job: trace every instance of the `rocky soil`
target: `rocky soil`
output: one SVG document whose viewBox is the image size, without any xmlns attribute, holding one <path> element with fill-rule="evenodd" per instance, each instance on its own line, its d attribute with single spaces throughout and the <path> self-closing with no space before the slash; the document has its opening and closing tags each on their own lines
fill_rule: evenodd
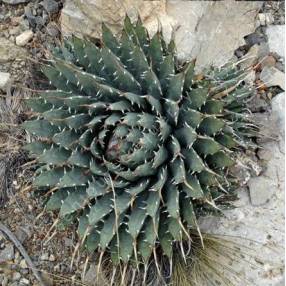
<svg viewBox="0 0 286 286">
<path fill-rule="evenodd" d="M 69 268 L 76 243 L 76 233 L 72 227 L 67 231 L 61 230 L 61 226 L 54 227 L 53 223 L 56 219 L 56 214 L 43 213 L 44 198 L 40 198 L 31 190 L 30 183 L 34 165 L 21 150 L 21 146 L 28 137 L 17 127 L 29 114 L 22 105 L 23 98 L 29 96 L 44 83 L 39 73 L 38 62 L 48 57 L 48 48 L 60 44 L 62 37 L 74 33 L 95 37 L 100 36 L 100 25 L 103 20 L 109 24 L 115 33 L 119 31 L 126 11 L 134 20 L 138 10 L 150 33 L 154 33 L 158 27 L 162 28 L 166 39 L 175 38 L 179 55 L 182 60 L 197 58 L 197 73 L 211 65 L 222 65 L 231 59 L 240 62 L 240 67 L 249 70 L 249 74 L 245 81 L 256 87 L 257 93 L 249 103 L 254 118 L 262 127 L 262 131 L 266 136 L 260 139 L 261 148 L 250 162 L 242 162 L 244 167 L 237 166 L 243 180 L 237 209 L 226 212 L 224 218 L 214 219 L 209 217 L 201 221 L 202 228 L 215 233 L 241 237 L 247 240 L 251 248 L 257 250 L 257 257 L 253 257 L 254 268 L 249 267 L 249 262 L 243 259 L 235 267 L 248 283 L 239 281 L 237 285 L 251 285 L 280 286 L 284 285 L 284 263 L 283 259 L 284 233 L 284 196 L 285 180 L 284 176 L 285 136 L 285 93 L 285 54 L 285 25 L 284 2 L 276 1 L 184 1 L 174 0 L 148 1 L 138 0 L 134 1 L 126 0 L 119 1 L 71 0 L 65 2 L 57 0 L 0 0 L 0 285 L 41 285 L 23 254 L 1 229 L 1 223 L 10 229 L 32 260 L 36 269 L 40 270 L 46 285 L 79 285 L 85 264 L 85 255 L 75 257 L 74 266 Z M 84 285 L 92 285 L 95 278 L 92 263 L 84 279 Z"/>
</svg>

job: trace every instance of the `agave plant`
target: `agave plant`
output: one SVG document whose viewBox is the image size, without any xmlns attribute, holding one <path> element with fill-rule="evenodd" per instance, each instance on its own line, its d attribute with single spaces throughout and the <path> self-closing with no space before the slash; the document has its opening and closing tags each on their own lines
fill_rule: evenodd
<svg viewBox="0 0 286 286">
<path fill-rule="evenodd" d="M 39 97 L 29 99 L 27 103 L 34 112 L 33 120 L 24 122 L 24 128 L 37 138 L 25 148 L 36 156 L 39 165 L 33 182 L 36 189 L 50 195 L 46 208 L 50 210 L 59 210 L 59 215 L 62 220 L 73 222 L 78 219 L 78 234 L 88 251 L 109 254 L 115 265 L 122 264 L 145 265 L 159 253 L 171 259 L 174 243 L 191 242 L 190 229 L 199 231 L 196 217 L 208 211 L 217 210 L 228 202 L 233 193 L 236 180 L 229 172 L 229 167 L 235 163 L 238 150 L 247 147 L 252 135 L 252 127 L 247 118 L 245 100 L 254 92 L 243 84 L 244 73 L 231 63 L 221 69 L 213 68 L 204 74 L 194 75 L 195 62 L 181 63 L 177 60 L 174 40 L 167 45 L 159 31 L 151 38 L 139 19 L 134 25 L 127 16 L 120 39 L 115 37 L 107 27 L 103 25 L 102 41 L 96 43 L 91 40 L 74 37 L 67 39 L 62 47 L 55 50 L 49 64 L 42 69 L 53 89 L 41 91 Z"/>
</svg>

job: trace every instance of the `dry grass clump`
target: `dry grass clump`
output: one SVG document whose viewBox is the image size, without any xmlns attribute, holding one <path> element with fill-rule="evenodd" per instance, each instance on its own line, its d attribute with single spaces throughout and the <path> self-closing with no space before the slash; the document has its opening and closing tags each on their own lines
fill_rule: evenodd
<svg viewBox="0 0 286 286">
<path fill-rule="evenodd" d="M 270 265 L 271 272 L 281 270 L 284 265 L 276 265 L 262 258 L 263 252 L 266 251 L 272 255 L 277 256 L 279 252 L 279 247 L 271 247 L 245 238 L 223 235 L 203 234 L 204 244 L 204 249 L 201 245 L 199 240 L 193 242 L 193 256 L 192 254 L 185 264 L 180 255 L 174 256 L 173 278 L 171 284 L 173 286 L 239 286 L 237 285 L 253 286 L 257 285 L 255 280 L 246 277 L 245 272 L 242 268 L 247 265 L 249 272 L 256 272 L 265 273 L 268 271 L 262 266 L 266 264 Z"/>
<path fill-rule="evenodd" d="M 5 203 L 10 192 L 12 192 L 13 182 L 18 170 L 22 164 L 26 162 L 26 155 L 21 149 L 25 141 L 24 134 L 19 125 L 25 117 L 25 111 L 23 103 L 23 98 L 27 97 L 27 92 L 16 88 L 9 88 L 6 95 L 2 94 L 0 96 L 0 205 Z"/>
</svg>

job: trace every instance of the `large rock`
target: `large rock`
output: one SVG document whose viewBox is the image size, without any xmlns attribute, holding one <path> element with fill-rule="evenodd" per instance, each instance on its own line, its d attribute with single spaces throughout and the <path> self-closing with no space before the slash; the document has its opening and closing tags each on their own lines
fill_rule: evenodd
<svg viewBox="0 0 286 286">
<path fill-rule="evenodd" d="M 285 158 L 285 94 L 284 92 L 279 94 L 278 94 L 273 98 L 271 103 L 272 111 L 272 118 L 271 118 L 274 123 L 276 127 L 274 132 L 277 134 L 274 134 L 278 137 L 279 151 L 279 152 L 283 153 Z M 284 166 L 285 168 L 285 164 L 286 163 L 282 164 L 282 168 Z"/>
<path fill-rule="evenodd" d="M 272 118 L 274 121 L 277 127 L 278 131 L 282 136 L 284 139 L 285 133 L 285 92 L 278 94 L 273 98 L 271 103 L 272 111 Z"/>
<path fill-rule="evenodd" d="M 138 13 L 136 12 L 140 11 L 140 15 L 143 21 L 147 22 L 151 19 L 157 19 L 161 14 L 166 15 L 165 6 L 165 0 L 158 1 L 130 0 L 123 0 L 119 1 L 109 0 L 86 0 L 82 1 L 74 0 L 66 1 L 66 2 L 61 15 L 62 30 L 64 34 L 72 34 L 70 33 L 81 34 L 96 37 L 100 36 L 101 30 L 101 25 L 103 22 L 109 25 L 109 26 L 114 33 L 119 32 L 122 27 L 124 16 L 125 18 L 126 13 L 130 16 L 133 21 L 137 18 Z"/>
<path fill-rule="evenodd" d="M 267 38 L 268 36 L 268 41 L 271 53 L 272 52 L 274 52 L 281 56 L 285 57 L 285 25 L 274 25 L 267 27 L 266 32 Z"/>
<path fill-rule="evenodd" d="M 262 71 L 260 75 L 260 79 L 262 80 L 267 87 L 276 86 L 278 86 L 285 90 L 285 74 L 276 68 L 274 67 L 265 66 Z"/>
<path fill-rule="evenodd" d="M 209 65 L 212 63 L 218 66 L 222 65 L 232 58 L 235 49 L 240 46 L 245 44 L 243 37 L 255 31 L 255 18 L 257 11 L 261 5 L 261 2 L 249 1 L 177 1 L 167 1 L 167 14 L 171 16 L 176 20 L 175 35 L 180 59 L 197 58 L 197 68 L 200 69 Z"/>
<path fill-rule="evenodd" d="M 255 17 L 263 2 L 256 1 L 231 1 L 227 0 L 223 1 L 188 1 L 174 0 L 164 1 L 124 0 L 120 1 L 108 0 L 71 0 L 66 2 L 61 17 L 63 34 L 69 34 L 74 33 L 88 35 L 97 38 L 100 34 L 102 21 L 108 24 L 114 33 L 119 32 L 122 27 L 123 20 L 126 13 L 130 16 L 132 20 L 136 20 L 138 11 L 144 23 L 151 35 L 159 28 L 162 28 L 164 36 L 168 42 L 173 32 L 177 45 L 179 58 L 185 60 L 196 57 L 197 59 L 197 69 L 200 69 L 211 64 L 221 65 L 227 62 L 233 55 L 234 50 L 238 47 L 244 44 L 244 36 L 255 31 Z"/>
<path fill-rule="evenodd" d="M 257 178 L 252 178 L 248 183 L 250 194 L 251 201 L 252 205 L 257 206 L 262 205 L 268 202 L 269 200 L 275 192 L 275 189 L 276 185 L 274 180 L 270 178 L 268 178 L 264 176 L 261 176 Z"/>
</svg>

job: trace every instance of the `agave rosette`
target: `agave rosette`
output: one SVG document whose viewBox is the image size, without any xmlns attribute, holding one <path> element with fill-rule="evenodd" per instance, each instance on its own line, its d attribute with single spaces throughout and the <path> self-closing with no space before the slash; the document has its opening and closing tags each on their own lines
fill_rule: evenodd
<svg viewBox="0 0 286 286">
<path fill-rule="evenodd" d="M 98 45 L 89 40 L 73 37 L 65 42 L 64 46 L 54 51 L 54 58 L 42 69 L 53 89 L 40 92 L 40 97 L 28 99 L 28 104 L 35 113 L 35 119 L 24 122 L 24 128 L 36 137 L 35 141 L 27 145 L 26 149 L 35 155 L 39 163 L 33 186 L 43 192 L 53 190 L 46 209 L 54 210 L 58 209 L 61 219 L 72 222 L 78 218 L 78 233 L 88 250 L 110 253 L 114 263 L 134 261 L 146 263 L 159 247 L 167 257 L 172 257 L 172 243 L 190 239 L 190 229 L 197 229 L 196 216 L 206 209 L 215 209 L 231 192 L 235 179 L 227 173 L 228 168 L 235 163 L 236 150 L 247 145 L 252 133 L 245 112 L 245 101 L 253 91 L 242 84 L 244 73 L 238 70 L 235 65 L 229 65 L 221 69 L 212 69 L 204 76 L 194 76 L 195 62 L 180 64 L 176 57 L 174 40 L 167 46 L 160 31 L 151 38 L 139 19 L 134 25 L 126 16 L 121 38 L 117 40 L 107 27 L 103 26 L 102 42 Z"/>
</svg>

